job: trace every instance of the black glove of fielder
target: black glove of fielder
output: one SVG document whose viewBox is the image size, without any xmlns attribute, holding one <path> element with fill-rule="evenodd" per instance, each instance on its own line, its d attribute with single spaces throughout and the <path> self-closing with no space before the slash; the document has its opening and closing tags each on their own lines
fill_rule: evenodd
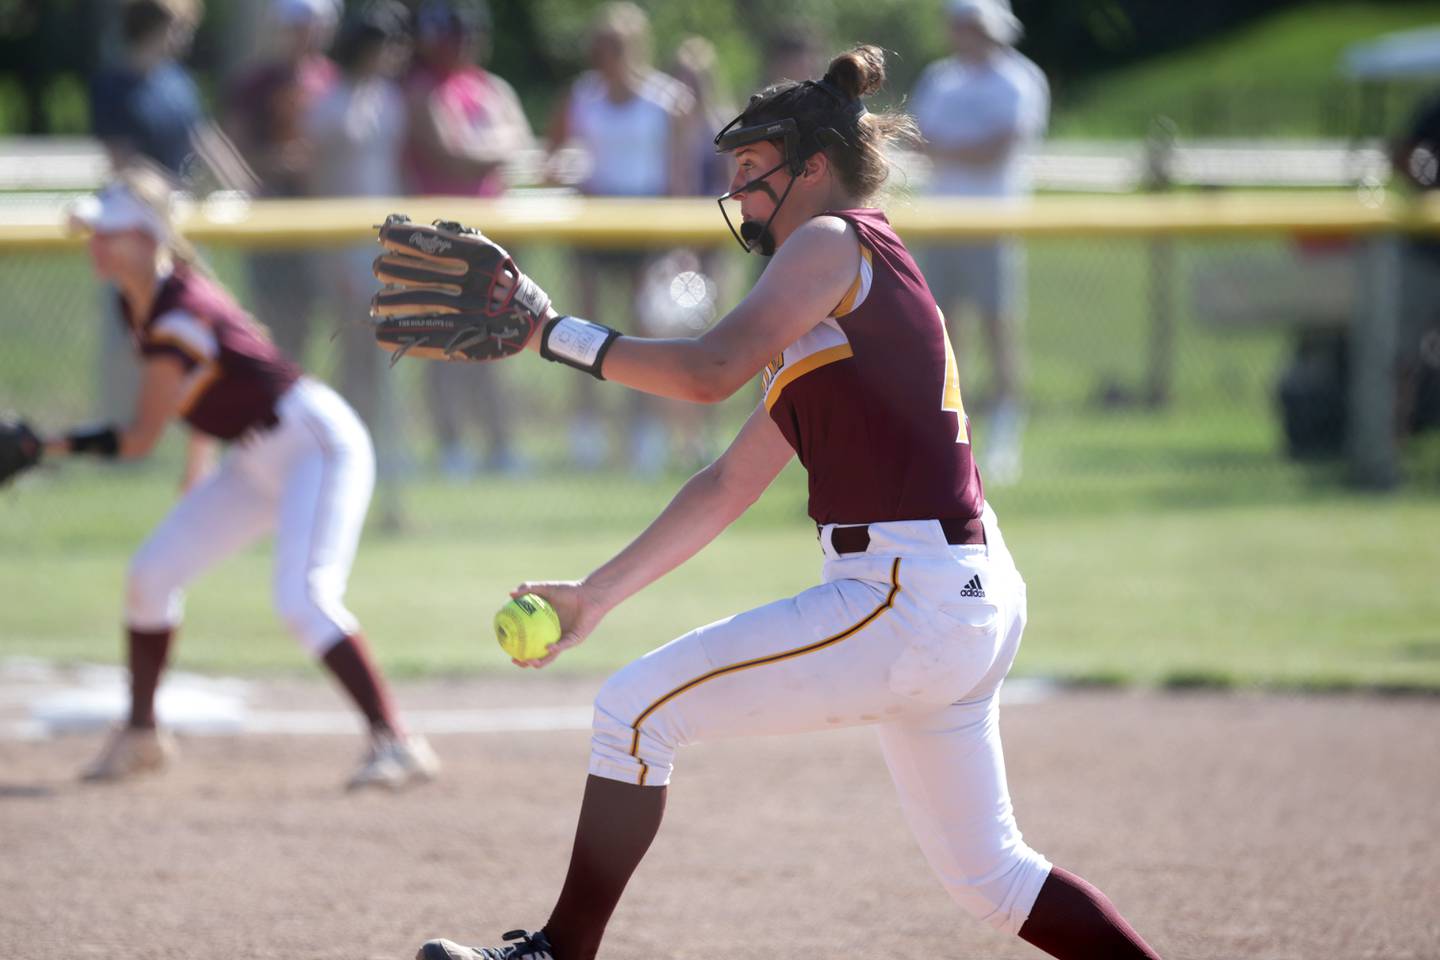
<svg viewBox="0 0 1440 960">
<path fill-rule="evenodd" d="M 0 418 L 0 487 L 7 483 L 11 478 L 39 463 L 43 454 L 43 443 L 26 421 L 13 418 Z"/>
</svg>

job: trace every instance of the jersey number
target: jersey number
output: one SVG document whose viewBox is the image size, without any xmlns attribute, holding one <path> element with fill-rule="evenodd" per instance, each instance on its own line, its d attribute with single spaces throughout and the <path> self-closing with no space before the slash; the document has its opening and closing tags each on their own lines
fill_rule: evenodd
<svg viewBox="0 0 1440 960">
<path fill-rule="evenodd" d="M 945 374 L 941 410 L 955 413 L 958 420 L 956 443 L 970 443 L 970 436 L 968 430 L 968 418 L 965 413 L 961 393 L 958 366 L 942 315 L 940 319 L 941 331 L 945 349 Z"/>
</svg>

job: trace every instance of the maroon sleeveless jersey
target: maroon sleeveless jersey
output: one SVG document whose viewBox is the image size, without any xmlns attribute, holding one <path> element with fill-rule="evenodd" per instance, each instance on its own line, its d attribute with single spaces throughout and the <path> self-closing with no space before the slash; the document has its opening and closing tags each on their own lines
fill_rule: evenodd
<svg viewBox="0 0 1440 960">
<path fill-rule="evenodd" d="M 280 353 L 265 331 L 213 279 L 181 263 L 161 283 L 148 316 L 138 323 L 121 297 L 121 311 L 142 358 L 164 355 L 178 357 L 187 372 L 187 387 L 179 410 L 192 428 L 224 440 L 233 440 L 251 429 L 275 424 L 277 399 L 300 377 L 300 370 Z"/>
<path fill-rule="evenodd" d="M 972 519 L 982 514 L 983 494 L 959 389 L 958 369 L 940 312 L 918 267 L 882 212 L 870 208 L 829 212 L 849 222 L 858 234 L 862 257 L 856 281 L 830 316 L 777 356 L 762 373 L 766 408 L 809 473 L 809 513 L 816 522 L 849 524 L 920 519 Z"/>
</svg>

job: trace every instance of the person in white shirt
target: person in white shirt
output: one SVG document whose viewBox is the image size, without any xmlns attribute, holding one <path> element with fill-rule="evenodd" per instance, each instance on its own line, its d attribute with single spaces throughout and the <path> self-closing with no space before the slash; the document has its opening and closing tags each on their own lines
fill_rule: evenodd
<svg viewBox="0 0 1440 960">
<path fill-rule="evenodd" d="M 579 76 L 553 118 L 548 143 L 557 161 L 567 149 L 578 148 L 586 159 L 576 185 L 584 195 L 617 197 L 693 196 L 697 188 L 688 126 L 695 122 L 693 94 L 684 84 L 653 67 L 649 18 L 637 5 L 623 0 L 601 5 L 590 23 L 589 50 L 592 69 Z M 587 317 L 602 315 L 600 293 L 604 276 L 620 280 L 627 302 L 642 321 L 647 313 L 640 307 L 642 287 L 650 250 L 583 250 L 575 260 L 581 307 Z M 653 475 L 666 467 L 670 456 L 669 423 L 678 415 L 661 401 L 636 399 L 629 428 L 629 464 L 638 474 Z M 579 384 L 571 427 L 571 458 L 578 467 L 600 468 L 609 456 L 609 443 L 597 409 L 598 398 L 592 384 Z"/>
<path fill-rule="evenodd" d="M 946 12 L 953 55 L 928 65 L 913 91 L 910 106 L 926 141 L 926 152 L 933 165 L 931 193 L 943 196 L 1014 198 L 1028 195 L 1031 189 L 1023 160 L 1025 150 L 1045 134 L 1049 109 L 1049 87 L 1042 70 L 1014 48 L 1022 29 L 1007 0 L 947 0 Z M 987 440 L 986 478 L 993 486 L 1014 482 L 1020 475 L 1020 445 L 1024 414 L 1023 380 L 1019 341 L 1024 309 L 1024 249 L 1012 238 L 935 247 L 924 254 L 921 265 L 935 298 L 948 317 L 952 339 L 962 347 L 961 324 L 966 306 L 976 309 L 991 347 L 994 404 Z"/>
</svg>

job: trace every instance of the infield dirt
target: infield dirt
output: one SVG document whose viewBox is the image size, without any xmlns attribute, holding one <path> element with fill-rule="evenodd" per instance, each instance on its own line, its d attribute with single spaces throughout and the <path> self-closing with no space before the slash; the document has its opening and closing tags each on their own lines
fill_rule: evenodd
<svg viewBox="0 0 1440 960">
<path fill-rule="evenodd" d="M 407 958 L 429 936 L 487 944 L 508 928 L 542 924 L 565 868 L 585 767 L 587 736 L 579 731 L 433 736 L 447 769 L 442 780 L 406 793 L 345 795 L 339 788 L 360 748 L 358 737 L 316 736 L 203 737 L 182 741 L 183 762 L 163 777 L 113 787 L 80 786 L 72 777 L 98 744 L 97 736 L 0 743 L 0 951 L 4 958 Z M 1170 958 L 1440 958 L 1440 698 L 1302 697 L 1205 693 L 1170 695 L 1106 691 L 1066 693 L 1005 709 L 1003 728 L 1015 804 L 1026 838 L 1043 853 L 1101 886 L 1163 955 Z M 661 834 L 615 917 L 601 957 L 652 960 L 777 956 L 838 960 L 851 957 L 1002 958 L 1040 955 L 960 914 L 931 875 L 902 821 L 872 733 L 858 728 L 806 736 L 699 745 L 681 753 Z M 584 704 L 600 681 L 529 677 L 404 685 L 400 703 L 417 708 Z M 270 690 L 273 701 L 335 707 L 337 693 L 290 681 Z"/>
</svg>

